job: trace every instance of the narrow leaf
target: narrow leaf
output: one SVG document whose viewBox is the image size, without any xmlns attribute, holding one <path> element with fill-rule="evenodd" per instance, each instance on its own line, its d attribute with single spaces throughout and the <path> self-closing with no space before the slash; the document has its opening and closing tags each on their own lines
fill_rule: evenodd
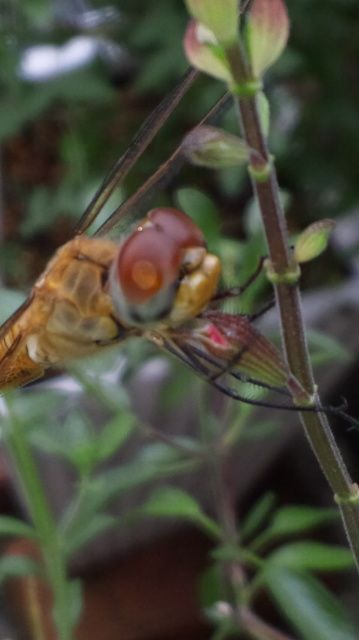
<svg viewBox="0 0 359 640">
<path fill-rule="evenodd" d="M 132 433 L 137 422 L 134 415 L 120 412 L 120 415 L 118 415 L 106 425 L 99 435 L 96 444 L 96 459 L 98 462 L 106 459 L 116 452 L 124 443 Z"/>
<path fill-rule="evenodd" d="M 286 535 L 300 533 L 300 532 L 312 530 L 316 527 L 330 523 L 338 519 L 338 513 L 336 509 L 319 509 L 306 506 L 289 506 L 278 510 L 274 515 L 270 527 L 272 535 Z"/>
<path fill-rule="evenodd" d="M 63 537 L 63 544 L 65 552 L 68 557 L 78 549 L 89 543 L 93 539 L 110 528 L 116 525 L 117 519 L 114 517 L 107 514 L 97 514 L 87 513 L 87 519 L 84 513 L 81 519 L 79 518 L 71 524 Z"/>
<path fill-rule="evenodd" d="M 357 634 L 347 614 L 333 595 L 315 578 L 307 574 L 285 568 L 274 567 L 269 565 L 264 573 L 264 577 L 267 588 L 285 616 L 304 640 L 357 640 Z"/>
<path fill-rule="evenodd" d="M 4 555 L 0 560 L 0 584 L 1 584 L 8 579 L 14 577 L 19 577 L 39 574 L 39 565 L 33 560 L 27 556 L 14 554 Z"/>
<path fill-rule="evenodd" d="M 15 518 L 7 516 L 0 516 L 0 536 L 16 536 L 28 538 L 36 538 L 37 536 L 36 531 L 29 525 Z"/>
<path fill-rule="evenodd" d="M 241 528 L 241 538 L 242 540 L 250 538 L 262 525 L 272 510 L 276 501 L 276 496 L 272 493 L 265 493 L 256 503 L 244 519 Z"/>
<path fill-rule="evenodd" d="M 311 571 L 331 571 L 344 570 L 349 568 L 353 568 L 353 557 L 349 549 L 340 546 L 328 545 L 312 541 L 302 541 L 288 544 L 273 552 L 268 558 L 268 562 L 278 565 L 299 569 Z"/>
<path fill-rule="evenodd" d="M 194 499 L 194 498 L 185 492 L 176 488 L 168 487 L 164 487 L 155 492 L 145 504 L 138 511 L 148 516 L 184 518 L 196 524 L 201 528 L 206 530 L 210 535 L 216 538 L 220 537 L 220 531 L 216 523 L 209 518 L 203 511 L 200 506 Z"/>
</svg>

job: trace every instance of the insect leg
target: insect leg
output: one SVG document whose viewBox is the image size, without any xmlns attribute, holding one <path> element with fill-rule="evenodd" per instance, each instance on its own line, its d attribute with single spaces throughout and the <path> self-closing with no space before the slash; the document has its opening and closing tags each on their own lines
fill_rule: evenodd
<svg viewBox="0 0 359 640">
<path fill-rule="evenodd" d="M 260 274 L 262 270 L 265 258 L 262 256 L 259 260 L 258 264 L 254 272 L 250 276 L 244 284 L 235 287 L 231 287 L 223 291 L 218 292 L 212 299 L 211 302 L 216 302 L 232 297 L 236 297 L 241 295 L 253 284 Z"/>
</svg>

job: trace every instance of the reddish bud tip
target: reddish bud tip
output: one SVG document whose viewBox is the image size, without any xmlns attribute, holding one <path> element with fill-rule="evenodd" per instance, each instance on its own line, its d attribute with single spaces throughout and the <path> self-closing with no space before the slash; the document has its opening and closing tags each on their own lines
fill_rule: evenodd
<svg viewBox="0 0 359 640">
<path fill-rule="evenodd" d="M 187 28 L 184 39 L 184 48 L 187 59 L 194 67 L 213 77 L 229 82 L 231 81 L 231 74 L 223 53 L 213 33 L 196 21 L 191 20 Z"/>
<path fill-rule="evenodd" d="M 249 55 L 253 72 L 256 78 L 260 78 L 267 69 L 279 58 L 285 47 L 288 39 L 290 25 L 287 10 L 283 0 L 254 0 L 249 13 L 246 29 L 246 36 Z"/>
</svg>

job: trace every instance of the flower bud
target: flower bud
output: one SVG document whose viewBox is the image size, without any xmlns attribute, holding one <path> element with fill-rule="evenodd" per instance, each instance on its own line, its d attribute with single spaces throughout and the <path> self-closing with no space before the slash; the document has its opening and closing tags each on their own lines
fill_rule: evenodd
<svg viewBox="0 0 359 640">
<path fill-rule="evenodd" d="M 212 168 L 221 168 L 235 166 L 248 162 L 250 154 L 248 147 L 245 141 L 218 128 L 203 125 L 195 128 L 184 138 L 182 145 L 185 155 L 192 164 Z"/>
<path fill-rule="evenodd" d="M 246 37 L 248 53 L 255 78 L 260 78 L 263 74 L 281 55 L 286 45 L 288 38 L 290 25 L 286 7 L 283 0 L 253 0 L 249 14 L 246 29 Z"/>
<path fill-rule="evenodd" d="M 238 0 L 186 0 L 187 9 L 191 16 L 200 23 L 211 31 L 215 36 L 219 44 L 230 45 L 237 39 L 238 33 L 239 14 L 238 5 Z"/>
<path fill-rule="evenodd" d="M 295 244 L 294 254 L 297 261 L 299 263 L 307 262 L 319 256 L 326 249 L 330 235 L 335 225 L 334 221 L 330 219 L 323 219 L 312 224 L 305 229 L 299 236 Z"/>
<path fill-rule="evenodd" d="M 184 47 L 186 56 L 189 62 L 196 68 L 204 72 L 213 77 L 229 82 L 231 81 L 231 73 L 223 52 L 216 39 L 213 33 L 201 24 L 191 19 L 187 28 L 184 39 Z"/>
</svg>

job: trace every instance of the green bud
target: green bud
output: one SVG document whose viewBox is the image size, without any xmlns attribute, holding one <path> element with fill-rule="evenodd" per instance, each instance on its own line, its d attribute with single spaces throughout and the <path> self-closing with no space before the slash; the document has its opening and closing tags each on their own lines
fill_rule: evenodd
<svg viewBox="0 0 359 640">
<path fill-rule="evenodd" d="M 238 36 L 239 17 L 238 0 L 186 0 L 187 10 L 193 18 L 206 27 L 214 34 L 218 43 L 229 46 L 235 42 Z"/>
<path fill-rule="evenodd" d="M 289 32 L 289 21 L 286 7 L 283 0 L 253 0 L 248 16 L 246 28 L 246 37 L 248 52 L 253 73 L 256 78 L 261 78 L 264 73 L 281 55 L 287 43 Z"/>
<path fill-rule="evenodd" d="M 187 158 L 193 164 L 210 168 L 221 168 L 235 166 L 239 164 L 244 164 L 248 162 L 250 154 L 248 147 L 245 141 L 218 128 L 203 125 L 195 128 L 183 140 L 182 147 Z"/>
<path fill-rule="evenodd" d="M 298 263 L 303 263 L 312 260 L 320 255 L 327 247 L 330 235 L 335 225 L 335 221 L 328 219 L 323 219 L 307 227 L 299 236 L 295 244 L 294 255 Z"/>
<path fill-rule="evenodd" d="M 206 73 L 211 76 L 224 81 L 229 84 L 232 82 L 232 76 L 223 50 L 219 45 L 213 33 L 201 24 L 191 19 L 187 28 L 184 39 L 184 48 L 186 56 L 191 65 L 197 69 Z"/>
</svg>

